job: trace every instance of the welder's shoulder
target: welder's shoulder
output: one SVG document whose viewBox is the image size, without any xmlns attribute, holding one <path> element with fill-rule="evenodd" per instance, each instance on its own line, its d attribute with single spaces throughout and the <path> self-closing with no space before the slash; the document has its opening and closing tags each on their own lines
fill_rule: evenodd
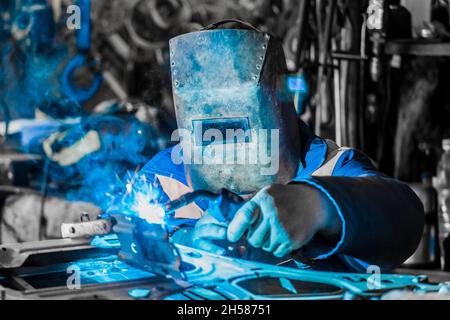
<svg viewBox="0 0 450 320">
<path fill-rule="evenodd" d="M 173 154 L 173 148 L 169 148 L 162 151 L 157 154 L 141 169 L 141 173 L 147 175 L 156 175 L 169 177 L 174 178 L 181 181 L 185 181 L 184 168 L 183 164 L 173 160 L 172 152 Z"/>
<path fill-rule="evenodd" d="M 367 155 L 360 151 L 352 148 L 348 148 L 340 155 L 338 160 L 334 168 L 333 172 L 333 176 L 347 176 L 351 177 L 372 176 L 381 176 L 382 174 L 377 170 L 373 161 Z"/>
</svg>

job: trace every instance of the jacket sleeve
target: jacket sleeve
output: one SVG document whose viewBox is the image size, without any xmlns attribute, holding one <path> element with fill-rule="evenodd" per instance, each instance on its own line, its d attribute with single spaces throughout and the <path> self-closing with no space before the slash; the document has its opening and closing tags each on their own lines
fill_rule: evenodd
<svg viewBox="0 0 450 320">
<path fill-rule="evenodd" d="M 332 177 L 315 177 L 302 181 L 323 191 L 334 205 L 342 221 L 342 230 L 340 242 L 331 250 L 317 258 L 326 260 L 333 255 L 339 255 L 364 261 L 366 264 L 379 266 L 383 270 L 389 270 L 401 264 L 413 253 L 421 239 L 425 217 L 424 210 L 421 202 L 415 194 L 406 184 L 378 173 L 365 155 L 356 151 L 352 150 L 339 162 Z"/>
</svg>

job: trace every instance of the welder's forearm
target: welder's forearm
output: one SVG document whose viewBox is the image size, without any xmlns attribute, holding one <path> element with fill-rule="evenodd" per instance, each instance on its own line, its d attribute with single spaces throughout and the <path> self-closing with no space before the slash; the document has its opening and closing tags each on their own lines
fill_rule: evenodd
<svg viewBox="0 0 450 320">
<path fill-rule="evenodd" d="M 301 216 L 302 212 L 306 210 L 309 213 L 308 216 L 312 216 L 317 215 L 317 220 L 320 227 L 318 231 L 321 239 L 325 239 L 330 243 L 338 243 L 342 233 L 342 221 L 334 205 L 326 195 L 315 187 L 303 184 L 294 184 L 289 187 L 297 189 L 297 193 L 302 196 L 292 200 L 296 202 L 294 206 L 297 211 L 294 215 Z M 299 222 L 304 224 L 304 220 Z"/>
<path fill-rule="evenodd" d="M 389 269 L 402 263 L 414 252 L 421 238 L 424 222 L 423 206 L 418 198 L 408 186 L 396 180 L 383 177 L 363 177 L 359 178 L 345 177 L 321 177 L 312 179 L 311 182 L 322 188 L 337 206 L 339 210 L 338 214 L 343 222 L 342 229 L 342 237 L 335 253 L 352 256 L 371 264 L 380 266 L 384 269 Z"/>
</svg>

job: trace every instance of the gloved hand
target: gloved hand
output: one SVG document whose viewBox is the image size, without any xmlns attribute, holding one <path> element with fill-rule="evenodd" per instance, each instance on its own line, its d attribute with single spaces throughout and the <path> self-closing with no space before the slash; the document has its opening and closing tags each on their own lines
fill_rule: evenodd
<svg viewBox="0 0 450 320">
<path fill-rule="evenodd" d="M 227 225 L 218 221 L 211 215 L 207 213 L 196 223 L 193 231 L 191 237 L 191 245 L 196 248 L 202 250 L 216 254 L 220 255 L 224 255 L 226 251 L 225 249 L 213 244 L 213 241 L 222 240 L 226 240 L 227 234 Z"/>
<path fill-rule="evenodd" d="M 265 251 L 272 253 L 277 257 L 282 257 L 305 246 L 319 233 L 327 239 L 337 242 L 340 238 L 341 228 L 341 222 L 336 210 L 329 199 L 317 189 L 309 185 L 295 184 L 293 185 L 272 185 L 263 189 L 258 193 L 239 210 L 227 228 L 227 237 L 230 242 L 237 242 L 248 231 L 247 235 L 248 243 L 255 248 L 261 248 Z M 223 236 L 223 229 L 216 228 L 212 230 L 219 236 Z M 209 231 L 206 226 L 202 231 Z"/>
</svg>

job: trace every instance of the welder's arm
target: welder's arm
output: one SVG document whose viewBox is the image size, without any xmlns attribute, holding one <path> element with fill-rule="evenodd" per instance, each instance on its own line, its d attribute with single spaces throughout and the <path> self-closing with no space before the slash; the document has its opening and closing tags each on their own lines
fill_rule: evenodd
<svg viewBox="0 0 450 320">
<path fill-rule="evenodd" d="M 315 187 L 325 194 L 336 209 L 341 221 L 341 237 L 338 243 L 331 253 L 351 256 L 373 265 L 377 265 L 384 269 L 389 269 L 402 263 L 414 252 L 421 238 L 424 222 L 424 216 L 423 207 L 420 201 L 411 189 L 405 184 L 390 178 L 379 176 L 371 177 L 321 177 L 308 179 L 303 182 Z M 315 244 L 321 243 L 320 238 L 316 241 L 312 241 L 307 251 L 313 252 Z"/>
<path fill-rule="evenodd" d="M 253 247 L 260 248 L 280 258 L 288 254 L 298 255 L 302 257 L 322 260 L 322 265 L 329 258 L 340 255 L 356 258 L 384 269 L 388 269 L 402 263 L 415 249 L 421 236 L 424 220 L 422 205 L 413 192 L 405 185 L 395 180 L 382 177 L 326 177 L 322 178 L 309 178 L 290 185 L 274 185 L 264 188 L 250 201 L 244 205 L 230 224 L 227 233 L 228 239 L 233 242 L 245 236 Z"/>
</svg>

